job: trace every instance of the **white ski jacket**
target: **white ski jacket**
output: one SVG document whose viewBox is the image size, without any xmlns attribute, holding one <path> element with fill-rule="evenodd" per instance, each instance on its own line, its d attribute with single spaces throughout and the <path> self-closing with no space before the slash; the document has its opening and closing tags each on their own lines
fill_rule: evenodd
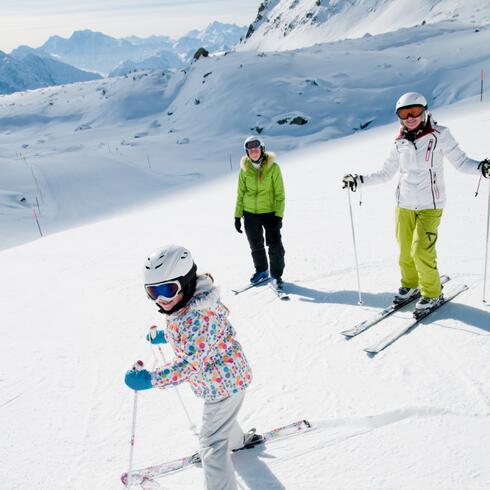
<svg viewBox="0 0 490 490">
<path fill-rule="evenodd" d="M 416 137 L 414 142 L 410 141 L 401 131 L 394 143 L 394 147 L 381 170 L 367 175 L 362 175 L 362 185 L 369 185 L 376 184 L 388 181 L 399 171 L 399 179 L 396 192 L 397 207 L 415 210 L 443 208 L 446 200 L 444 173 L 444 156 L 458 170 L 465 173 L 480 174 L 478 167 L 480 162 L 470 159 L 460 148 L 458 144 L 447 128 L 431 122 L 429 117 L 427 125 Z"/>
</svg>

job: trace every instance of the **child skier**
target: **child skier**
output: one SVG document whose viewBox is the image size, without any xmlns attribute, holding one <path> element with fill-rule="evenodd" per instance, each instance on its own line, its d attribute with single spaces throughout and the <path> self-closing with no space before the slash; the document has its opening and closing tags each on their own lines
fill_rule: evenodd
<svg viewBox="0 0 490 490">
<path fill-rule="evenodd" d="M 280 168 L 276 161 L 276 156 L 271 152 L 266 152 L 264 142 L 256 136 L 250 136 L 244 141 L 245 156 L 241 159 L 235 210 L 235 228 L 238 233 L 242 233 L 241 220 L 243 216 L 245 231 L 250 247 L 256 273 L 250 278 L 251 283 L 257 283 L 265 280 L 269 277 L 267 256 L 264 245 L 264 233 L 269 252 L 270 271 L 274 287 L 281 289 L 283 284 L 282 279 L 285 251 L 282 243 L 281 230 L 285 204 L 285 191 Z"/>
<path fill-rule="evenodd" d="M 490 163 L 487 159 L 480 162 L 470 159 L 460 148 L 447 128 L 436 124 L 427 112 L 428 104 L 426 98 L 418 93 L 410 92 L 401 96 L 396 104 L 396 113 L 401 124 L 400 132 L 395 141 L 395 145 L 380 171 L 367 175 L 347 174 L 342 179 L 344 186 L 354 192 L 359 185 L 370 185 L 389 181 L 399 170 L 399 180 L 396 192 L 396 235 L 400 250 L 399 263 L 401 271 L 401 286 L 393 298 L 395 303 L 402 302 L 418 295 L 420 290 L 421 296 L 416 305 L 416 311 L 420 312 L 437 306 L 442 299 L 440 278 L 437 266 L 435 245 L 438 237 L 438 228 L 442 215 L 445 202 L 445 190 L 443 161 L 445 156 L 458 170 L 466 173 L 481 174 L 488 179 L 490 172 Z"/>
<path fill-rule="evenodd" d="M 230 457 L 230 450 L 256 445 L 262 438 L 253 429 L 244 435 L 237 421 L 237 416 L 244 399 L 246 388 L 250 385 L 252 377 L 251 370 L 240 344 L 235 337 L 235 331 L 228 320 L 228 309 L 221 303 L 218 292 L 210 275 L 196 275 L 197 269 L 190 252 L 182 246 L 170 245 L 156 250 L 147 257 L 144 266 L 144 287 L 149 298 L 155 302 L 160 312 L 168 317 L 165 331 L 159 331 L 155 338 L 164 343 L 167 339 L 176 354 L 175 359 L 152 372 L 132 369 L 126 373 L 125 382 L 132 390 L 144 390 L 152 388 L 166 388 L 188 381 L 196 396 L 205 399 L 200 436 L 200 456 L 203 464 L 206 490 L 235 490 L 237 486 L 234 470 Z"/>
</svg>

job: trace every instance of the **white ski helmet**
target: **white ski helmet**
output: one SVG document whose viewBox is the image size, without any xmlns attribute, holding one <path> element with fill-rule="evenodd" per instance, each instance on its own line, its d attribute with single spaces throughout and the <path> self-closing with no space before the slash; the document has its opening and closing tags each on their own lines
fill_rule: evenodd
<svg viewBox="0 0 490 490">
<path fill-rule="evenodd" d="M 145 285 L 156 284 L 176 279 L 186 279 L 191 272 L 195 274 L 196 268 L 190 251 L 181 246 L 171 244 L 154 250 L 145 260 L 143 270 Z M 182 288 L 186 284 L 181 284 Z"/>
<path fill-rule="evenodd" d="M 404 94 L 400 97 L 396 103 L 396 107 L 395 112 L 402 108 L 406 107 L 415 106 L 421 106 L 427 109 L 428 103 L 425 97 L 419 93 L 415 92 L 409 92 Z"/>
<path fill-rule="evenodd" d="M 248 145 L 251 144 L 255 143 L 259 145 L 263 153 L 265 150 L 265 146 L 264 142 L 257 136 L 253 135 L 248 137 L 247 137 L 245 141 L 244 142 L 244 148 L 248 155 Z"/>
</svg>

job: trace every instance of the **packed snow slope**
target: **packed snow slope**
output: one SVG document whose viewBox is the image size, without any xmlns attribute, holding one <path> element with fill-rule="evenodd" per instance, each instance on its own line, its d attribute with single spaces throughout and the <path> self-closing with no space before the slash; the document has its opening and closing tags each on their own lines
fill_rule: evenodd
<svg viewBox="0 0 490 490">
<path fill-rule="evenodd" d="M 338 332 L 368 317 L 388 303 L 399 282 L 393 218 L 395 182 L 363 190 L 361 207 L 357 205 L 359 194 L 353 196 L 364 306 L 357 306 L 356 280 L 346 191 L 339 187 L 344 171 L 368 172 L 379 168 L 391 146 L 398 127 L 393 124 L 290 152 L 278 151 L 288 196 L 283 231 L 287 263 L 284 279 L 292 301 L 280 302 L 266 286 L 234 297 L 230 289 L 245 282 L 253 269 L 245 237 L 234 232 L 232 217 L 237 177 L 237 167 L 218 178 L 168 195 L 163 186 L 160 198 L 143 208 L 46 237 L 0 252 L 0 325 L 2 365 L 0 379 L 0 475 L 2 488 L 55 490 L 120 489 L 119 474 L 127 469 L 133 394 L 123 383 L 124 372 L 139 357 L 151 368 L 154 358 L 144 337 L 150 324 L 162 325 L 162 318 L 144 295 L 140 268 L 148 251 L 173 241 L 191 248 L 200 271 L 213 273 L 255 375 L 239 417 L 243 427 L 263 431 L 304 417 L 312 423 L 313 431 L 233 456 L 241 488 L 312 490 L 407 489 L 481 490 L 490 488 L 489 446 L 490 434 L 490 311 L 481 301 L 488 181 L 483 182 L 478 199 L 474 197 L 478 178 L 456 172 L 448 163 L 446 176 L 449 200 L 440 229 L 439 260 L 440 270 L 471 288 L 375 358 L 368 358 L 361 349 L 399 325 L 409 313 L 400 314 L 348 342 Z M 141 393 L 136 427 L 135 464 L 139 467 L 190 454 L 198 447 L 174 392 L 153 390 Z M 474 99 L 435 111 L 435 119 L 448 126 L 467 152 L 478 159 L 489 155 L 490 105 Z M 57 161 L 61 184 L 49 188 L 53 199 L 79 194 L 79 187 L 97 186 L 108 177 L 105 159 L 88 181 L 70 181 L 63 172 L 90 163 L 70 159 Z M 194 490 L 202 486 L 202 469 L 195 467 L 161 480 L 161 487 Z M 179 389 L 194 422 L 199 423 L 201 404 L 184 385 Z M 59 209 L 58 213 L 86 212 L 86 203 L 77 201 Z M 203 163 L 211 164 L 215 154 L 206 152 L 210 142 L 201 139 Z M 127 182 L 126 192 L 140 200 L 139 183 Z M 132 179 L 134 174 L 114 175 L 114 179 Z M 16 233 L 15 229 L 3 228 L 1 232 Z M 175 173 L 180 162 L 172 162 Z"/>
<path fill-rule="evenodd" d="M 303 0 L 264 0 L 259 7 L 257 17 L 251 25 L 239 49 L 268 51 L 289 50 L 347 38 L 359 38 L 367 34 L 372 35 L 394 31 L 402 28 L 444 21 L 454 21 L 477 26 L 490 23 L 490 5 L 487 0 Z"/>
<path fill-rule="evenodd" d="M 480 69 L 490 74 L 490 30 L 488 26 L 477 29 L 446 22 L 412 28 L 366 38 L 325 44 L 289 52 L 269 54 L 246 52 L 201 59 L 186 72 L 145 72 L 118 78 L 37 90 L 0 97 L 0 167 L 5 170 L 0 187 L 0 226 L 13 232 L 0 234 L 0 249 L 34 239 L 39 233 L 32 216 L 32 206 L 38 203 L 42 227 L 49 233 L 115 213 L 174 190 L 181 185 L 195 184 L 237 168 L 243 140 L 251 132 L 259 132 L 274 150 L 289 150 L 349 134 L 393 121 L 393 105 L 400 94 L 410 90 L 423 91 L 433 109 L 480 93 Z"/>
</svg>

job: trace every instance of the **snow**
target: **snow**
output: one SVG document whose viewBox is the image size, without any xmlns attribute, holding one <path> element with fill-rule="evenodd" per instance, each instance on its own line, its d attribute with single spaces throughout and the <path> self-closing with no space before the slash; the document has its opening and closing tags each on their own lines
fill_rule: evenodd
<svg viewBox="0 0 490 490">
<path fill-rule="evenodd" d="M 436 23 L 443 21 L 458 22 L 476 26 L 488 24 L 490 20 L 490 9 L 487 0 L 353 0 L 279 0 L 263 0 L 255 20 L 252 24 L 253 33 L 239 46 L 239 50 L 255 50 L 268 51 L 289 50 L 349 38 L 360 38 L 366 35 L 376 35 L 418 25 Z"/>
<path fill-rule="evenodd" d="M 142 289 L 141 266 L 146 254 L 163 243 L 182 243 L 192 251 L 200 271 L 213 273 L 255 375 L 239 417 L 243 427 L 264 431 L 305 417 L 313 424 L 313 431 L 233 456 L 242 489 L 410 489 L 477 490 L 490 488 L 488 457 L 490 433 L 490 311 L 482 302 L 483 268 L 489 182 L 483 181 L 476 199 L 477 178 L 459 173 L 449 164 L 446 173 L 448 202 L 439 231 L 439 270 L 470 289 L 373 359 L 361 350 L 405 320 L 401 313 L 347 342 L 339 333 L 385 306 L 398 286 L 397 249 L 394 237 L 394 181 L 353 195 L 364 306 L 359 306 L 347 197 L 339 182 L 345 172 L 365 173 L 380 168 L 398 129 L 391 111 L 395 98 L 407 88 L 425 89 L 437 122 L 447 126 L 472 158 L 488 157 L 489 100 L 479 101 L 479 69 L 488 67 L 488 31 L 441 24 L 266 56 L 242 52 L 196 62 L 188 73 L 164 74 L 158 72 L 39 90 L 0 97 L 0 249 L 0 333 L 1 337 L 0 402 L 0 487 L 10 489 L 119 489 L 119 475 L 127 469 L 133 396 L 122 381 L 125 372 L 137 358 L 152 366 L 153 354 L 144 337 L 150 325 L 163 322 Z M 292 301 L 282 302 L 267 288 L 256 288 L 236 296 L 230 291 L 248 279 L 253 268 L 246 239 L 234 231 L 233 214 L 238 165 L 243 137 L 262 119 L 267 147 L 278 154 L 288 194 L 283 232 L 286 255 L 285 283 Z M 140 394 L 135 446 L 136 468 L 190 454 L 198 447 L 174 392 L 153 390 Z M 162 488 L 196 489 L 202 487 L 202 469 L 194 467 L 160 480 Z M 199 423 L 201 404 L 185 385 L 179 389 L 194 422 Z M 305 126 L 276 125 L 276 118 L 294 115 L 311 118 Z M 31 213 L 37 196 L 44 235 L 41 239 Z M 422 65 L 405 58 L 420 54 L 425 57 Z M 300 105 L 292 95 L 300 90 L 305 95 Z M 353 130 L 374 117 L 367 130 Z M 392 65 L 384 71 L 373 68 L 382 62 Z"/>
</svg>

